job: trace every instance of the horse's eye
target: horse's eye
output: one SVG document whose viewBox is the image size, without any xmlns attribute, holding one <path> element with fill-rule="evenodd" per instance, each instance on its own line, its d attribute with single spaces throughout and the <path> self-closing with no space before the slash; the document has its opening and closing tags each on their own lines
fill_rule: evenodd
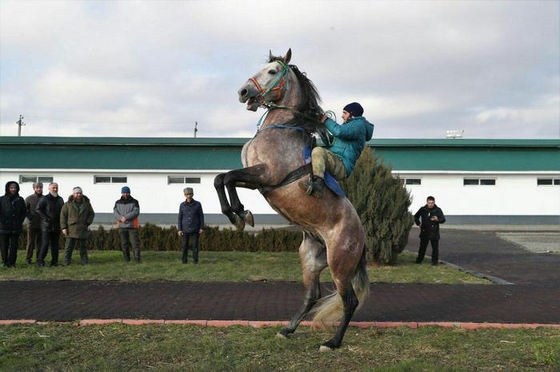
<svg viewBox="0 0 560 372">
<path fill-rule="evenodd" d="M 274 75 L 278 72 L 276 70 L 272 69 L 273 70 L 269 70 L 268 72 L 270 75 Z"/>
</svg>

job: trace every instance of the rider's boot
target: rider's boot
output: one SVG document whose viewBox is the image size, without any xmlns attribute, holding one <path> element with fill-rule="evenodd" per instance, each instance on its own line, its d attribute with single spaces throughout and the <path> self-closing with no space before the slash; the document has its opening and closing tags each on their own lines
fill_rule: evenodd
<svg viewBox="0 0 560 372">
<path fill-rule="evenodd" d="M 298 182 L 299 187 L 303 190 L 309 195 L 311 195 L 317 198 L 323 198 L 323 192 L 325 184 L 323 179 L 315 176 L 306 182 L 302 181 Z"/>
</svg>

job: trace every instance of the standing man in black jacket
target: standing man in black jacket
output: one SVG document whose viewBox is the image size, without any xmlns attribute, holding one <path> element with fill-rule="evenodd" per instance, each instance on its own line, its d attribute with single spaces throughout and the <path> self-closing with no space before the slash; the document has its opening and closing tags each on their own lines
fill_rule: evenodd
<svg viewBox="0 0 560 372">
<path fill-rule="evenodd" d="M 194 192 L 192 188 L 188 187 L 183 190 L 186 200 L 180 204 L 178 220 L 178 235 L 182 237 L 182 261 L 185 265 L 188 261 L 188 252 L 189 238 L 192 238 L 193 256 L 194 265 L 198 263 L 199 243 L 199 237 L 202 232 L 203 234 L 204 220 L 204 216 L 201 203 L 193 199 Z"/>
<path fill-rule="evenodd" d="M 49 193 L 38 200 L 35 211 L 41 217 L 42 241 L 37 264 L 40 267 L 44 267 L 49 245 L 51 246 L 51 266 L 58 266 L 59 254 L 59 241 L 61 232 L 60 217 L 61 211 L 64 204 L 63 198 L 58 195 L 58 183 L 52 182 L 48 185 Z"/>
<path fill-rule="evenodd" d="M 432 196 L 428 196 L 427 200 L 427 204 L 419 209 L 414 216 L 415 224 L 421 228 L 420 236 L 420 245 L 416 262 L 418 264 L 422 263 L 425 255 L 428 243 L 429 241 L 431 243 L 432 251 L 432 265 L 437 267 L 439 260 L 439 239 L 440 241 L 439 225 L 446 221 L 443 211 L 435 204 L 435 198 Z"/>
<path fill-rule="evenodd" d="M 26 216 L 26 209 L 25 200 L 19 194 L 20 189 L 19 184 L 15 181 L 8 181 L 5 186 L 5 194 L 0 197 L 0 248 L 3 265 L 5 267 L 15 267 L 17 258 L 17 254 L 19 239 L 22 229 L 23 222 Z"/>
</svg>

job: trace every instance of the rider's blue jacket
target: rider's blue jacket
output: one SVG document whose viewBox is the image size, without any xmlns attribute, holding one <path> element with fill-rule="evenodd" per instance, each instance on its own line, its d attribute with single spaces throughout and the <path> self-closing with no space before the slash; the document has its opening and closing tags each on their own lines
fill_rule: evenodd
<svg viewBox="0 0 560 372">
<path fill-rule="evenodd" d="M 326 119 L 325 124 L 326 128 L 333 134 L 335 138 L 329 150 L 336 155 L 341 158 L 345 166 L 347 177 L 351 174 L 355 164 L 365 146 L 365 142 L 371 140 L 374 129 L 374 125 L 370 123 L 363 116 L 351 118 L 346 124 L 340 125 L 330 118 Z"/>
</svg>

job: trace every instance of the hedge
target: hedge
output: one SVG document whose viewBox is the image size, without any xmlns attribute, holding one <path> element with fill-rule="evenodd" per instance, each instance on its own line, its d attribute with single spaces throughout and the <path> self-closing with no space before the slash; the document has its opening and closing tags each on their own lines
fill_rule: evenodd
<svg viewBox="0 0 560 372">
<path fill-rule="evenodd" d="M 230 229 L 220 229 L 216 227 L 206 227 L 200 239 L 200 249 L 208 251 L 231 251 L 254 252 L 260 251 L 269 252 L 297 252 L 302 240 L 302 232 L 298 230 L 282 229 L 263 229 L 258 232 L 241 232 Z M 175 226 L 164 228 L 148 223 L 139 228 L 141 251 L 180 251 L 181 239 Z M 97 230 L 91 230 L 91 235 L 86 241 L 87 248 L 91 250 L 120 250 L 120 237 L 117 229 L 113 228 L 107 230 L 100 225 Z M 19 238 L 19 249 L 25 249 L 27 242 L 27 234 L 25 229 Z M 63 250 L 65 239 L 61 235 L 60 246 Z"/>
</svg>

